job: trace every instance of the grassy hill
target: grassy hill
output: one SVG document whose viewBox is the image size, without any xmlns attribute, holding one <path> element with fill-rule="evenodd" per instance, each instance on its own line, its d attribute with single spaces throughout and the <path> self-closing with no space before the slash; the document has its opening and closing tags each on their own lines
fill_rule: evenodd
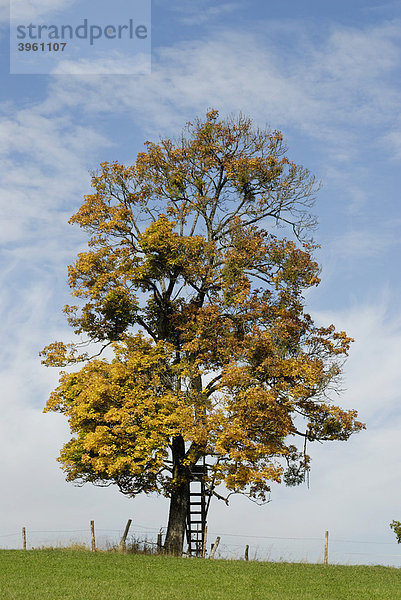
<svg viewBox="0 0 401 600">
<path fill-rule="evenodd" d="M 43 550 L 20 551 L 16 550 L 0 550 L 0 600 L 207 600 L 375 600 L 401 600 L 401 570 L 387 567 L 348 566 L 209 560 L 106 553 L 92 553 L 83 551 Z"/>
</svg>

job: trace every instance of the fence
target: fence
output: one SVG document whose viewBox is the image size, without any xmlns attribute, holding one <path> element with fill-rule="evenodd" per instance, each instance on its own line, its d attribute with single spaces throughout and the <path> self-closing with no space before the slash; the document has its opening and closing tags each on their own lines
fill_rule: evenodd
<svg viewBox="0 0 401 600">
<path fill-rule="evenodd" d="M 322 532 L 321 537 L 284 537 L 240 534 L 209 530 L 207 543 L 205 547 L 205 556 L 210 558 L 214 544 L 214 558 L 252 560 L 344 564 L 377 564 L 401 567 L 401 552 L 396 542 L 346 539 L 337 538 L 327 532 Z M 151 553 L 160 549 L 166 529 L 153 528 L 135 523 L 131 529 L 128 524 L 120 529 L 104 529 L 96 527 L 93 521 L 85 529 L 63 530 L 32 530 L 24 526 L 19 532 L 0 533 L 0 549 L 24 548 L 63 547 L 76 545 L 99 550 L 123 549 L 122 542 L 139 551 Z"/>
<path fill-rule="evenodd" d="M 0 549 L 26 549 L 76 547 L 84 546 L 91 550 L 100 549 L 98 550 L 124 549 L 125 545 L 134 547 L 140 551 L 150 552 L 157 550 L 157 546 L 160 542 L 160 530 L 137 525 L 134 530 L 130 528 L 130 521 L 121 529 L 106 529 L 95 527 L 94 521 L 90 521 L 86 529 L 56 530 L 39 530 L 22 527 L 21 532 L 7 533 L 0 533 Z"/>
<path fill-rule="evenodd" d="M 248 545 L 248 555 L 250 560 L 317 563 L 342 564 L 370 564 L 401 567 L 401 551 L 395 542 L 364 540 L 355 540 L 339 538 L 328 534 L 326 546 L 326 532 L 322 532 L 321 537 L 284 537 L 274 536 L 242 535 L 230 533 L 219 532 L 221 539 L 216 558 L 222 558 L 241 559 L 245 557 L 246 546 Z"/>
</svg>

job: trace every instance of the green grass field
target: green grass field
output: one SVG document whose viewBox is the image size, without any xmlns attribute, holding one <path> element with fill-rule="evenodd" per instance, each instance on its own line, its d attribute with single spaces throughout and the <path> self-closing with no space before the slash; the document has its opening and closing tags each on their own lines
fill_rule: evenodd
<svg viewBox="0 0 401 600">
<path fill-rule="evenodd" d="M 401 599 L 401 570 L 387 567 L 347 566 L 254 562 L 192 559 L 137 555 L 58 550 L 0 550 L 0 600 L 7 600 L 221 600 L 365 600 L 390 600 Z"/>
</svg>

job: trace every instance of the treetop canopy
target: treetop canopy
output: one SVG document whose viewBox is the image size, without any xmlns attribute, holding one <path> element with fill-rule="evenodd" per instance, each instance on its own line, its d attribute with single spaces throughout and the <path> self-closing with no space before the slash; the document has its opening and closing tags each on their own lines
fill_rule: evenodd
<svg viewBox="0 0 401 600">
<path fill-rule="evenodd" d="M 250 119 L 243 116 L 221 120 L 214 109 L 202 120 L 189 124 L 177 141 L 146 142 L 146 151 L 139 153 L 135 164 L 103 163 L 92 179 L 93 190 L 70 221 L 84 228 L 90 236 L 88 250 L 79 254 L 76 263 L 69 268 L 69 284 L 79 304 L 65 307 L 66 316 L 77 337 L 113 348 L 114 358 L 111 362 L 85 351 L 81 343 L 52 342 L 43 352 L 45 365 L 63 366 L 84 362 L 80 371 L 62 374 L 58 388 L 51 395 L 46 410 L 60 411 L 67 415 L 74 436 L 63 448 L 60 459 L 69 479 L 100 484 L 115 483 L 127 494 L 156 491 L 169 495 L 189 476 L 190 469 L 202 455 L 210 458 L 209 481 L 210 490 L 222 483 L 232 492 L 241 492 L 263 501 L 272 481 L 300 482 L 310 465 L 305 442 L 317 440 L 344 440 L 363 427 L 355 413 L 332 405 L 327 393 L 336 386 L 352 338 L 330 326 L 318 328 L 304 308 L 304 291 L 319 283 L 319 268 L 312 256 L 314 245 L 307 241 L 316 220 L 309 214 L 318 185 L 308 170 L 289 161 L 281 132 L 255 129 Z"/>
</svg>

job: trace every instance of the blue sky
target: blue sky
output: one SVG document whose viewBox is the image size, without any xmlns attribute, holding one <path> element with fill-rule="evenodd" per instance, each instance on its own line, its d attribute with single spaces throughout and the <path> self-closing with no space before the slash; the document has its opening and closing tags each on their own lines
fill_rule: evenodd
<svg viewBox="0 0 401 600">
<path fill-rule="evenodd" d="M 89 189 L 90 173 L 103 160 L 133 161 L 147 139 L 177 135 L 187 121 L 213 107 L 223 116 L 240 110 L 252 117 L 257 125 L 281 129 L 288 143 L 290 157 L 310 169 L 322 183 L 316 205 L 322 284 L 307 297 L 311 314 L 321 323 L 333 322 L 356 338 L 345 371 L 341 405 L 358 409 L 368 428 L 349 442 L 312 447 L 311 488 L 273 488 L 272 501 L 262 509 L 239 497 L 228 507 L 213 504 L 209 525 L 211 532 L 221 535 L 228 553 L 247 542 L 262 555 L 315 559 L 321 554 L 324 531 L 329 529 L 334 561 L 401 564 L 401 553 L 387 524 L 394 518 L 401 518 L 401 356 L 400 267 L 401 55 L 401 3 L 364 0 L 329 2 L 300 0 L 229 2 L 202 0 L 154 0 L 152 4 L 152 73 L 148 75 L 9 75 L 8 2 L 0 0 L 0 50 L 1 72 L 0 101 L 0 225 L 1 397 L 0 445 L 2 489 L 0 493 L 0 545 L 19 543 L 18 533 L 24 524 L 31 531 L 85 529 L 92 518 L 102 529 L 119 530 L 131 516 L 141 531 L 166 525 L 166 501 L 153 498 L 125 499 L 115 489 L 78 488 L 66 483 L 55 459 L 68 431 L 62 415 L 41 414 L 46 398 L 57 381 L 57 373 L 41 367 L 37 352 L 53 339 L 68 339 L 69 333 L 60 310 L 69 299 L 65 269 L 87 242 L 83 234 L 66 223 Z M 48 20 L 75 8 L 78 18 L 83 3 L 60 0 L 14 0 L 27 19 Z M 318 538 L 314 541 L 275 540 L 269 538 Z M 334 540 L 369 541 L 376 544 L 351 544 Z"/>
</svg>

